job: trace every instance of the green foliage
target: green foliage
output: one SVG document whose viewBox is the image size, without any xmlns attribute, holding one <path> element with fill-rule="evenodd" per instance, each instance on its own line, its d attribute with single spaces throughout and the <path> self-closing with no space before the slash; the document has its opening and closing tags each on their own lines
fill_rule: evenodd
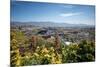
<svg viewBox="0 0 100 67">
<path fill-rule="evenodd" d="M 25 42 L 28 40 L 24 37 L 26 36 L 20 31 L 13 30 L 13 32 L 12 30 L 10 35 L 11 37 L 11 43 L 10 41 L 11 45 L 11 50 L 10 48 L 11 52 L 11 66 L 19 66 L 20 64 L 20 56 L 19 47 L 21 46 L 25 46 Z"/>
<path fill-rule="evenodd" d="M 95 46 L 94 42 L 90 42 L 85 40 L 83 41 L 78 45 L 79 49 L 77 51 L 77 55 L 79 56 L 77 60 L 79 61 L 77 62 L 81 62 L 85 61 L 83 62 L 90 61 L 94 61 L 95 59 Z"/>
<path fill-rule="evenodd" d="M 55 64 L 68 63 L 83 62 L 91 61 L 95 61 L 95 43 L 92 41 L 87 41 L 85 40 L 79 43 L 75 44 L 75 43 L 68 45 L 66 45 L 62 42 L 60 43 L 61 47 L 60 46 L 61 51 L 60 53 L 56 50 L 54 46 L 56 44 L 54 43 L 48 42 L 48 41 L 39 36 L 38 37 L 37 39 L 35 51 L 31 50 L 28 46 L 30 45 L 30 41 L 29 38 L 26 37 L 23 33 L 24 32 L 18 31 L 14 31 L 16 30 L 12 31 L 11 32 L 11 66 L 17 66 L 21 65 L 19 66 L 35 65 L 40 64 L 38 65 L 43 64 Z M 19 50 L 21 45 L 21 48 L 23 45 L 25 53 L 24 51 L 23 54 L 24 52 L 24 56 L 22 56 Z"/>
<path fill-rule="evenodd" d="M 77 53 L 78 45 L 75 45 L 71 44 L 71 45 L 64 47 L 62 51 L 63 59 L 63 63 L 68 63 L 77 62 Z"/>
</svg>

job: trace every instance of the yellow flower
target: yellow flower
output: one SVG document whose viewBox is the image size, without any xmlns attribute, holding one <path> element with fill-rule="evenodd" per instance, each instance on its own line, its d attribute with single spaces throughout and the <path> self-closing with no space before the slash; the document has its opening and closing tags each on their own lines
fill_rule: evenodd
<svg viewBox="0 0 100 67">
<path fill-rule="evenodd" d="M 41 47 L 37 46 L 37 50 L 38 49 Z"/>
<path fill-rule="evenodd" d="M 55 59 L 56 58 L 52 57 L 51 62 L 53 64 L 55 64 Z"/>
<path fill-rule="evenodd" d="M 51 63 L 54 64 L 61 64 L 62 63 L 62 59 L 60 58 L 60 54 L 58 57 L 58 53 L 56 56 L 52 56 Z M 53 55 L 55 55 L 54 52 Z"/>
<path fill-rule="evenodd" d="M 46 57 L 52 57 L 48 54 L 43 55 Z"/>
<path fill-rule="evenodd" d="M 61 61 L 56 61 L 56 64 L 61 64 Z"/>
<path fill-rule="evenodd" d="M 20 64 L 20 60 L 17 60 L 17 61 L 16 65 L 19 66 Z"/>
<path fill-rule="evenodd" d="M 40 56 L 36 53 L 34 53 L 35 56 Z"/>
<path fill-rule="evenodd" d="M 26 56 L 26 58 L 29 58 L 29 56 Z"/>
<path fill-rule="evenodd" d="M 52 47 L 49 49 L 52 50 L 54 53 L 54 48 Z"/>
<path fill-rule="evenodd" d="M 47 48 L 43 48 L 42 51 L 42 53 L 48 53 L 49 51 L 48 52 Z"/>
<path fill-rule="evenodd" d="M 18 40 L 14 39 L 12 40 L 13 44 L 16 44 L 18 42 L 16 41 Z"/>
<path fill-rule="evenodd" d="M 52 53 L 52 56 L 55 56 L 55 53 Z"/>
</svg>

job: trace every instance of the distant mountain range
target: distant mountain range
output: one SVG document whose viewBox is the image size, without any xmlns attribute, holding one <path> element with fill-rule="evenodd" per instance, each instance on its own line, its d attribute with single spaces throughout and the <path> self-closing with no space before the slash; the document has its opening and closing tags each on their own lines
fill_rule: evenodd
<svg viewBox="0 0 100 67">
<path fill-rule="evenodd" d="M 20 25 L 26 25 L 24 26 L 29 25 L 30 25 L 42 27 L 94 27 L 94 25 L 90 25 L 82 24 L 74 24 L 64 23 L 60 23 L 48 22 L 11 22 L 11 25 L 19 26 Z"/>
</svg>

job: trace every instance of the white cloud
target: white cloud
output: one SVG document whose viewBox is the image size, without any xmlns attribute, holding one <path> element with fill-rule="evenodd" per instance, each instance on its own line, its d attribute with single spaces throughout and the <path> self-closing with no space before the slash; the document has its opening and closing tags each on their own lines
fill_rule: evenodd
<svg viewBox="0 0 100 67">
<path fill-rule="evenodd" d="M 78 13 L 64 13 L 60 14 L 60 16 L 65 17 L 74 16 L 75 15 L 79 15 L 83 13 L 80 12 L 76 12 Z"/>
</svg>

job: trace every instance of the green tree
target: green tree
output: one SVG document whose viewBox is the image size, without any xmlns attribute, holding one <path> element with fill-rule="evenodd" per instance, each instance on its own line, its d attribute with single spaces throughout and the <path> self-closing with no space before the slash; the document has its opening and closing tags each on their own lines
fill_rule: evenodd
<svg viewBox="0 0 100 67">
<path fill-rule="evenodd" d="M 79 49 L 77 50 L 78 60 L 77 58 L 78 62 L 84 62 L 91 61 L 95 61 L 95 43 L 91 41 L 88 41 L 84 40 L 78 45 Z"/>
</svg>

